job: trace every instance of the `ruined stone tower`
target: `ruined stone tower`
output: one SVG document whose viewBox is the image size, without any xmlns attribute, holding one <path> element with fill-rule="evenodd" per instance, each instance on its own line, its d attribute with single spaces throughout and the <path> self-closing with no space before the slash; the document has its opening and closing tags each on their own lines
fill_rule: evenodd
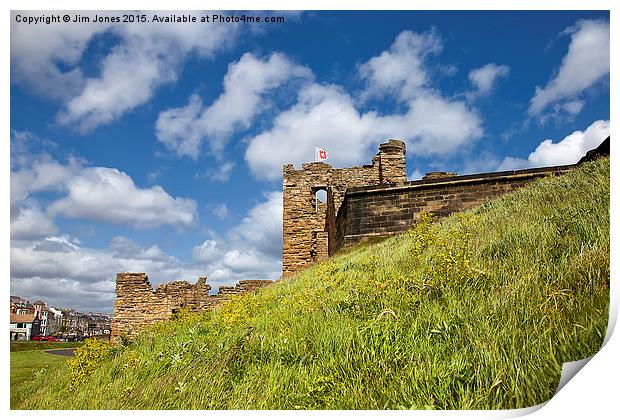
<svg viewBox="0 0 620 420">
<path fill-rule="evenodd" d="M 405 142 L 393 139 L 379 146 L 379 151 L 372 160 L 372 164 L 359 167 L 333 169 L 331 165 L 322 162 L 304 163 L 301 170 L 296 170 L 292 164 L 283 165 L 283 275 L 287 276 L 296 272 L 314 262 L 323 261 L 340 246 L 336 243 L 337 233 L 336 218 L 348 188 L 383 184 L 403 185 L 406 181 L 406 171 Z M 319 201 L 316 194 L 322 190 L 326 192 L 326 203 Z"/>
</svg>

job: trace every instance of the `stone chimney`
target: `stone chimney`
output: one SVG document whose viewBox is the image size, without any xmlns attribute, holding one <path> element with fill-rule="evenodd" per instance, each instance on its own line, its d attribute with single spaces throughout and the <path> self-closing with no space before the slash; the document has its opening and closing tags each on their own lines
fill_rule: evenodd
<svg viewBox="0 0 620 420">
<path fill-rule="evenodd" d="M 404 142 L 396 139 L 390 139 L 389 141 L 380 145 L 378 154 L 380 165 L 380 183 L 390 183 L 403 184 L 407 181 L 406 170 L 406 146 Z"/>
</svg>

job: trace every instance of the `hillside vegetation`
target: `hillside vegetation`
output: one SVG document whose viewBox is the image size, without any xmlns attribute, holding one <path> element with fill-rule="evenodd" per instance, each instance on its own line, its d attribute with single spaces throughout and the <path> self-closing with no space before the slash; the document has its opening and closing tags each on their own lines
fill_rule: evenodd
<svg viewBox="0 0 620 420">
<path fill-rule="evenodd" d="M 102 343 L 87 343 L 71 363 L 57 366 L 14 391 L 20 401 L 13 408 L 46 409 L 471 409 L 518 408 L 539 404 L 551 398 L 558 384 L 562 362 L 588 357 L 599 350 L 606 332 L 609 298 L 609 159 L 588 163 L 566 175 L 541 179 L 530 186 L 470 211 L 454 215 L 437 224 L 427 216 L 409 232 L 372 245 L 359 245 L 255 294 L 235 298 L 214 312 L 184 315 L 173 321 L 157 325 L 133 340 L 109 347 Z"/>
</svg>

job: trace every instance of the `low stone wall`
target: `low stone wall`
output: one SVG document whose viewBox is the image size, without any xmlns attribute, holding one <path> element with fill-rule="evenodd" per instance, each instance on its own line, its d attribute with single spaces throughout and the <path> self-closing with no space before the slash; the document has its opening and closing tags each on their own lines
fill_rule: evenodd
<svg viewBox="0 0 620 420">
<path fill-rule="evenodd" d="M 120 336 L 133 337 L 150 325 L 169 319 L 174 313 L 183 308 L 195 312 L 199 312 L 211 309 L 227 299 L 231 296 L 253 292 L 262 287 L 271 284 L 272 280 L 242 280 L 234 286 L 220 286 L 218 294 L 210 295 L 211 286 L 206 283 L 206 277 L 200 277 L 195 285 L 185 281 L 176 281 L 159 285 L 154 292 L 146 273 L 118 273 L 116 279 L 116 296 L 112 326 L 112 339 Z"/>
<path fill-rule="evenodd" d="M 474 207 L 492 198 L 508 193 L 537 179 L 552 174 L 562 174 L 574 167 L 575 165 L 553 167 L 459 176 L 449 173 L 433 173 L 421 180 L 409 182 L 403 185 L 380 185 L 349 189 L 336 219 L 336 243 L 340 246 L 354 243 L 368 238 L 386 236 L 405 231 L 418 220 L 422 212 L 430 212 L 441 219 L 453 213 Z"/>
</svg>

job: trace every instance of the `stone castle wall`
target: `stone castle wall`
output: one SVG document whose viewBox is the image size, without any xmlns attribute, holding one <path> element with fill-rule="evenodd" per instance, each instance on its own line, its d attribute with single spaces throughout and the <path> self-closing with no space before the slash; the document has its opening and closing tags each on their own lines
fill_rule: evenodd
<svg viewBox="0 0 620 420">
<path fill-rule="evenodd" d="M 391 140 L 380 145 L 379 151 L 372 160 L 372 164 L 358 167 L 334 169 L 331 165 L 320 162 L 302 164 L 301 170 L 296 170 L 293 165 L 285 165 L 283 169 L 283 254 L 282 263 L 284 276 L 292 274 L 315 262 L 324 260 L 335 251 L 335 238 L 336 216 L 343 202 L 347 188 L 385 184 L 399 185 L 406 182 L 405 144 L 398 140 Z M 327 203 L 317 203 L 316 192 L 325 189 L 327 197 Z"/>
<path fill-rule="evenodd" d="M 388 236 L 405 231 L 418 220 L 422 212 L 430 212 L 438 218 L 443 218 L 453 213 L 477 206 L 490 199 L 505 194 L 525 185 L 538 178 L 552 174 L 563 174 L 575 165 L 564 166 L 461 176 L 449 173 L 434 173 L 420 180 L 393 187 L 380 186 L 353 188 L 347 191 L 342 209 L 336 219 L 337 233 L 336 243 L 341 246 L 374 237 Z"/>
<path fill-rule="evenodd" d="M 206 283 L 206 277 L 200 277 L 196 284 L 191 284 L 186 281 L 176 281 L 160 285 L 153 290 L 147 275 L 143 273 L 118 273 L 116 279 L 116 296 L 112 326 L 112 338 L 120 336 L 133 337 L 147 327 L 161 321 L 167 320 L 176 312 L 181 309 L 186 309 L 196 312 L 204 311 L 213 308 L 233 295 L 249 293 L 273 282 L 269 280 L 242 280 L 235 286 L 220 286 L 218 294 L 210 295 L 211 286 Z"/>
<path fill-rule="evenodd" d="M 372 159 L 372 164 L 359 167 L 336 169 L 325 163 L 313 163 L 303 164 L 301 170 L 295 170 L 293 165 L 284 165 L 283 220 L 283 276 L 290 275 L 315 262 L 322 261 L 345 245 L 369 238 L 390 235 L 405 231 L 426 211 L 440 218 L 455 212 L 474 207 L 492 198 L 505 194 L 546 175 L 564 173 L 576 165 L 571 165 L 460 176 L 451 172 L 433 172 L 426 175 L 422 180 L 407 182 L 406 175 L 405 144 L 397 140 L 391 140 L 379 146 L 379 153 Z M 600 146 L 590 152 L 578 163 L 604 155 L 609 155 L 609 137 Z M 327 190 L 327 203 L 316 205 L 315 192 L 320 189 Z"/>
</svg>

